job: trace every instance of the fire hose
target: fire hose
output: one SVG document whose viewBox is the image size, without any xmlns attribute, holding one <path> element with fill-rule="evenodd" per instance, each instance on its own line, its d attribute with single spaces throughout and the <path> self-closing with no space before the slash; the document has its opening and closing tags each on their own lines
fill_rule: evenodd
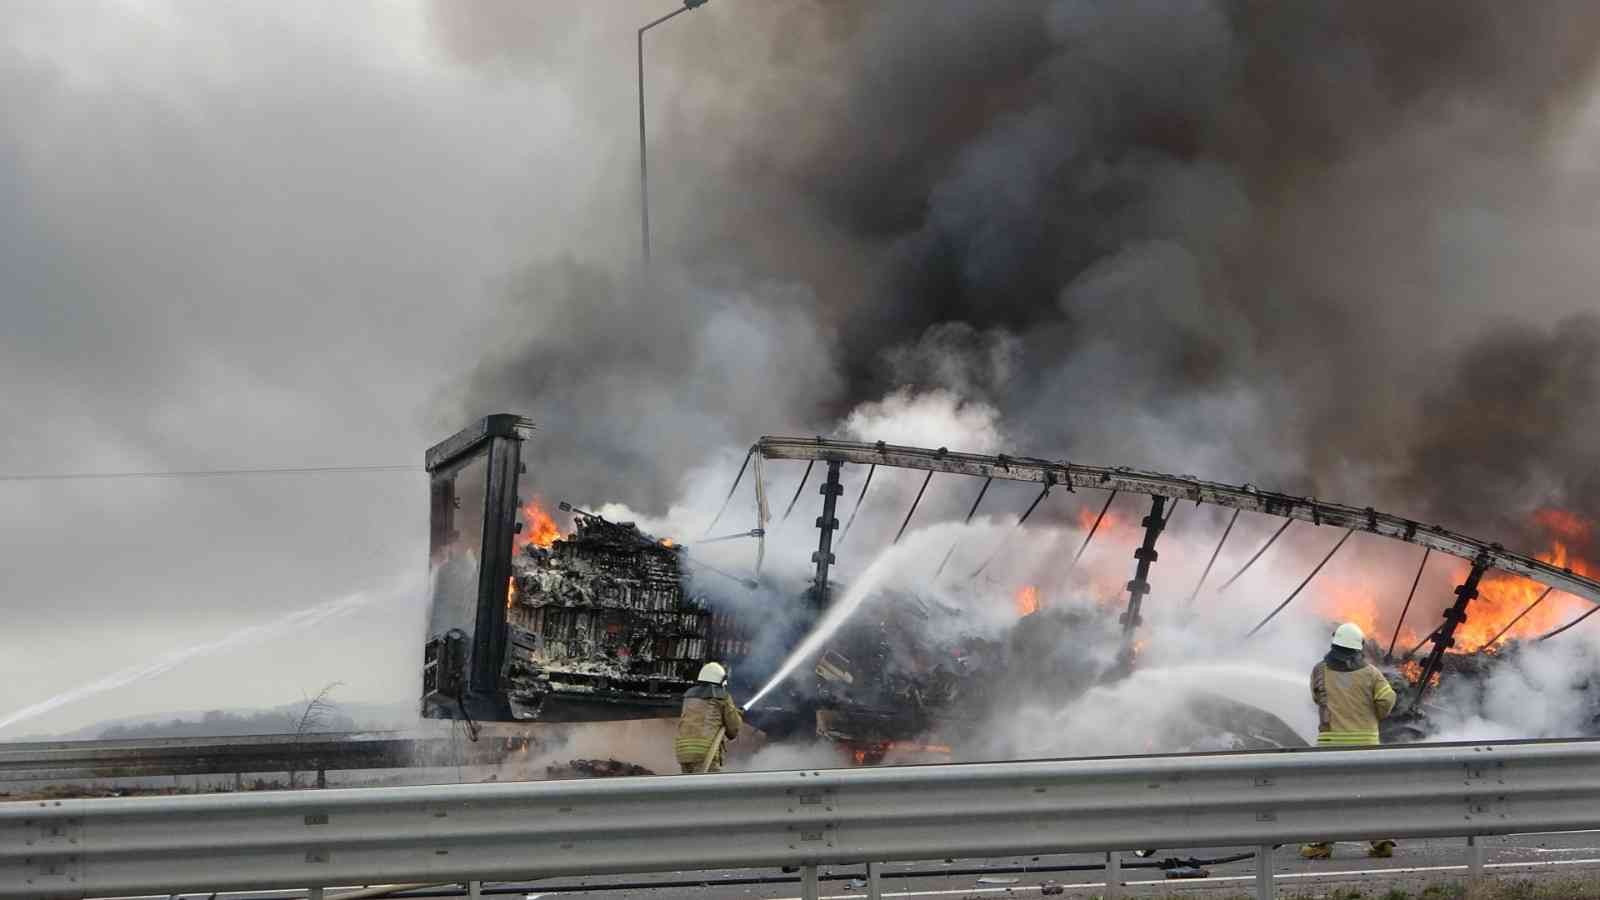
<svg viewBox="0 0 1600 900">
<path fill-rule="evenodd" d="M 708 772 L 721 749 L 726 737 L 726 728 L 719 728 L 708 751 L 700 764 L 699 770 L 702 774 Z"/>
</svg>

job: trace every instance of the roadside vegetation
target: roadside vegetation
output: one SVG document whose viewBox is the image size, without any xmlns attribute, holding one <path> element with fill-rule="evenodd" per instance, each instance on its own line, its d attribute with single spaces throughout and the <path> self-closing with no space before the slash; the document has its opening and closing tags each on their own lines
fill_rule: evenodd
<svg viewBox="0 0 1600 900">
<path fill-rule="evenodd" d="M 1548 881 L 1507 880 L 1470 888 L 1461 884 L 1434 885 L 1415 890 L 1393 889 L 1334 888 L 1316 891 L 1281 893 L 1282 900 L 1593 900 L 1600 897 L 1600 879 L 1564 879 Z M 1196 900 L 1197 894 L 1170 894 L 1157 900 Z M 1216 897 L 1215 900 L 1250 900 L 1250 895 L 1238 894 L 1225 897 Z"/>
</svg>

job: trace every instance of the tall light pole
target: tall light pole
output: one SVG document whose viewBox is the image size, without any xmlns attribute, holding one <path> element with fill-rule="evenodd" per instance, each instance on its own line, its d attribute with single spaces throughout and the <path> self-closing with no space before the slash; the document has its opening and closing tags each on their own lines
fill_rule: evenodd
<svg viewBox="0 0 1600 900">
<path fill-rule="evenodd" d="M 643 62 L 643 39 L 646 31 L 680 14 L 702 6 L 710 0 L 683 0 L 682 7 L 645 25 L 638 29 L 637 40 L 639 122 L 639 137 L 641 237 L 643 261 L 647 267 L 651 261 L 648 207 L 648 190 L 645 117 L 644 75 Z"/>
</svg>

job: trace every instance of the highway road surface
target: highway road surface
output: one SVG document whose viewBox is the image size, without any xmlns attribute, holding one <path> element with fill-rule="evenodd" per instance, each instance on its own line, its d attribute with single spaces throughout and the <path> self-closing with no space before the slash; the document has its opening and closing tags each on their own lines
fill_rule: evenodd
<svg viewBox="0 0 1600 900">
<path fill-rule="evenodd" d="M 884 866 L 884 896 L 951 900 L 1040 896 L 1042 883 L 1053 880 L 1063 885 L 1065 897 L 1092 897 L 1103 890 L 1103 871 L 1040 871 L 1051 867 L 1098 864 L 1103 858 L 1095 853 L 979 860 L 938 860 Z M 1294 847 L 1282 847 L 1275 856 L 1279 896 L 1316 896 L 1336 887 L 1357 887 L 1370 894 L 1399 888 L 1415 894 L 1425 886 L 1465 880 L 1465 839 L 1434 839 L 1402 842 L 1391 859 L 1367 859 L 1364 844 L 1339 844 L 1331 861 L 1300 860 Z M 594 878 L 564 878 L 526 884 L 486 884 L 486 895 L 559 900 L 582 898 L 634 898 L 646 900 L 799 900 L 799 883 L 729 884 L 732 880 L 756 877 L 788 877 L 772 870 L 724 870 Z M 1551 880 L 1600 877 L 1600 831 L 1551 835 L 1532 835 L 1484 839 L 1488 872 L 1496 878 Z M 1207 867 L 1209 878 L 1167 879 L 1159 869 L 1124 869 L 1125 895 L 1209 898 L 1245 895 L 1252 890 L 1254 861 L 1248 860 Z M 823 882 L 823 898 L 849 898 L 865 896 L 860 867 L 832 867 L 824 872 L 836 878 Z M 1245 852 L 1252 848 L 1163 849 L 1148 861 L 1124 853 L 1126 866 L 1173 857 L 1215 858 Z M 268 891 L 219 894 L 217 900 L 293 900 L 306 897 L 306 891 Z M 399 895 L 453 899 L 467 896 L 463 890 L 439 888 Z M 183 894 L 183 900 L 209 900 L 211 894 Z M 993 870 L 1025 867 L 1032 871 L 1003 873 Z M 328 890 L 329 900 L 347 891 Z M 906 872 L 919 873 L 912 877 L 893 877 Z"/>
</svg>

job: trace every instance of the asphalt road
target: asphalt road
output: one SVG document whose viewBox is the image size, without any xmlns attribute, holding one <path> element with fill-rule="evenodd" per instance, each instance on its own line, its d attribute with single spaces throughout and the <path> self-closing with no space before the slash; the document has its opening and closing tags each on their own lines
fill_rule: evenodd
<svg viewBox="0 0 1600 900">
<path fill-rule="evenodd" d="M 992 898 L 1039 896 L 1042 881 L 1054 880 L 1063 885 L 1067 897 L 1092 897 L 1104 891 L 1103 871 L 1036 872 L 1050 866 L 1099 864 L 1104 857 L 1092 853 L 1051 856 L 925 862 L 885 865 L 883 887 L 886 898 Z M 1274 857 L 1280 896 L 1325 894 L 1334 887 L 1352 886 L 1372 894 L 1398 887 L 1416 893 L 1426 886 L 1465 880 L 1465 839 L 1402 841 L 1391 859 L 1367 859 L 1364 844 L 1339 844 L 1331 861 L 1300 860 L 1294 847 L 1282 847 Z M 780 875 L 772 870 L 723 870 L 596 878 L 555 878 L 543 884 L 486 885 L 495 895 L 544 900 L 575 900 L 579 898 L 634 898 L 646 900 L 799 900 L 799 883 L 767 885 L 727 885 L 729 879 Z M 1488 872 L 1497 878 L 1550 880 L 1600 876 L 1600 831 L 1555 835 L 1532 835 L 1484 839 Z M 1237 896 L 1252 891 L 1254 860 L 1209 866 L 1209 879 L 1166 879 L 1160 870 L 1124 868 L 1126 896 L 1178 895 L 1197 898 Z M 823 898 L 863 898 L 865 885 L 842 879 L 823 882 Z M 307 896 L 302 890 L 219 894 L 217 900 L 291 900 Z M 1251 847 L 1163 850 L 1154 857 L 1219 857 L 1248 851 Z M 1035 872 L 983 875 L 966 870 L 1025 867 Z M 623 885 L 654 884 L 693 881 L 693 886 L 647 888 Z M 838 867 L 825 874 L 860 876 L 860 867 Z M 463 899 L 465 892 L 439 893 L 434 897 Z M 206 900 L 210 894 L 185 894 L 183 900 Z M 1126 853 L 1124 866 L 1143 862 Z M 893 877 L 908 871 L 927 873 L 911 877 Z M 330 900 L 344 891 L 329 890 Z M 559 890 L 579 886 L 588 890 Z"/>
</svg>

